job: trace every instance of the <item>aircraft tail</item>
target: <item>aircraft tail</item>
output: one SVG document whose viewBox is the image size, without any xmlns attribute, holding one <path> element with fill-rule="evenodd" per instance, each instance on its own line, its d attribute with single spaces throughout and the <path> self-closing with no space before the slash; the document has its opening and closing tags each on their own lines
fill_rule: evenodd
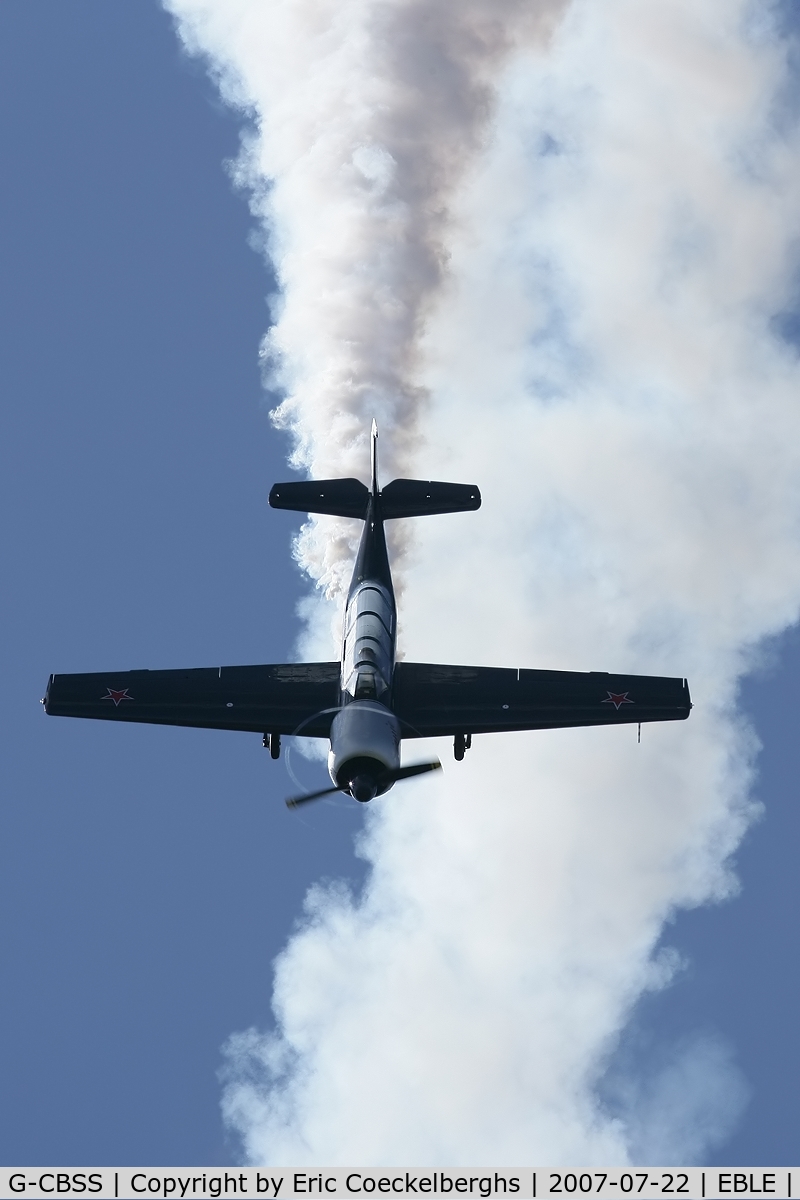
<svg viewBox="0 0 800 1200">
<path fill-rule="evenodd" d="M 475 510 L 481 506 L 480 490 L 475 485 L 404 479 L 396 479 L 380 491 L 379 513 L 383 520 Z M 354 478 L 293 482 L 274 485 L 269 496 L 270 507 L 296 511 L 365 519 L 372 492 L 362 482 Z"/>
<path fill-rule="evenodd" d="M 303 512 L 339 516 L 366 520 L 372 496 L 377 497 L 376 514 L 382 520 L 477 510 L 481 504 L 480 490 L 474 485 L 403 479 L 396 479 L 381 490 L 379 486 L 377 453 L 378 427 L 373 417 L 370 438 L 371 489 L 355 478 L 294 482 L 273 485 L 269 497 L 270 507 Z"/>
</svg>

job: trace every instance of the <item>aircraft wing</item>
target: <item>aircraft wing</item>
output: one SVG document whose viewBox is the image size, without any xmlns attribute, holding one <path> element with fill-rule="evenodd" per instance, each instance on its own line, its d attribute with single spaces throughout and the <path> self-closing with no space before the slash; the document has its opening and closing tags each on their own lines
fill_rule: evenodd
<svg viewBox="0 0 800 1200">
<path fill-rule="evenodd" d="M 194 669 L 65 674 L 51 675 L 44 702 L 46 713 L 54 715 L 197 727 L 327 737 L 339 698 L 340 662 L 221 667 Z"/>
<path fill-rule="evenodd" d="M 396 664 L 392 706 L 401 723 L 402 737 L 416 737 L 644 722 L 687 719 L 692 705 L 685 679 L 636 675 L 420 664 L 401 661 Z"/>
</svg>

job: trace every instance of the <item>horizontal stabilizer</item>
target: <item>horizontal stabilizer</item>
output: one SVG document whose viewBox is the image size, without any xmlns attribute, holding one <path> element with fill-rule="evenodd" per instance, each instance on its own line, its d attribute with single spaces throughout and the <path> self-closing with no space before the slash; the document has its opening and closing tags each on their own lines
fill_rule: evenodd
<svg viewBox="0 0 800 1200">
<path fill-rule="evenodd" d="M 381 495 L 381 514 L 384 519 L 430 515 L 477 510 L 481 504 L 480 490 L 474 485 L 404 479 L 396 479 L 383 488 Z"/>
<path fill-rule="evenodd" d="M 475 510 L 481 506 L 480 490 L 475 485 L 404 479 L 396 479 L 383 488 L 380 499 L 380 516 L 385 519 L 441 514 Z M 306 481 L 274 484 L 269 496 L 269 503 L 273 508 L 354 518 L 365 520 L 371 492 L 362 482 L 354 478 Z"/>
<path fill-rule="evenodd" d="M 365 518 L 370 494 L 369 490 L 360 480 L 353 478 L 305 481 L 274 484 L 270 492 L 269 503 L 272 508 L 361 519 Z"/>
</svg>

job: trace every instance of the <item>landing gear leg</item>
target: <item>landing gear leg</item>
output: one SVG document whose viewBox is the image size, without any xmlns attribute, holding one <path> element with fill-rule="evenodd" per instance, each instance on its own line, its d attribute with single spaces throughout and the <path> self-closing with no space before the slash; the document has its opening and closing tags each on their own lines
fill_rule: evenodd
<svg viewBox="0 0 800 1200">
<path fill-rule="evenodd" d="M 454 757 L 456 761 L 462 761 L 464 757 L 465 751 L 471 747 L 472 739 L 472 734 L 456 733 L 454 740 Z"/>
<path fill-rule="evenodd" d="M 263 746 L 270 749 L 271 759 L 278 759 L 280 755 L 280 734 L 276 733 L 265 733 L 263 737 Z"/>
</svg>

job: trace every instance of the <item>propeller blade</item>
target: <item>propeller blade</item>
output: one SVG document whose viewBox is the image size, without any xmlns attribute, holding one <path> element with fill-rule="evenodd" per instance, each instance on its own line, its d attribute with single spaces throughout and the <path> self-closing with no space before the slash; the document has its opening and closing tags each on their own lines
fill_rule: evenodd
<svg viewBox="0 0 800 1200">
<path fill-rule="evenodd" d="M 392 782 L 396 782 L 429 772 L 441 769 L 441 763 L 438 759 L 429 762 L 419 763 L 406 766 L 387 773 Z"/>
<path fill-rule="evenodd" d="M 418 763 L 398 768 L 384 773 L 380 780 L 381 784 L 394 783 L 442 768 L 439 759 L 428 762 Z M 285 801 L 287 807 L 294 810 L 307 803 L 312 802 L 331 794 L 345 790 L 336 786 L 332 786 L 315 792 L 290 798 Z"/>
<path fill-rule="evenodd" d="M 336 786 L 332 786 L 309 794 L 289 798 L 285 801 L 286 805 L 289 809 L 295 809 L 305 804 L 342 790 Z"/>
</svg>

